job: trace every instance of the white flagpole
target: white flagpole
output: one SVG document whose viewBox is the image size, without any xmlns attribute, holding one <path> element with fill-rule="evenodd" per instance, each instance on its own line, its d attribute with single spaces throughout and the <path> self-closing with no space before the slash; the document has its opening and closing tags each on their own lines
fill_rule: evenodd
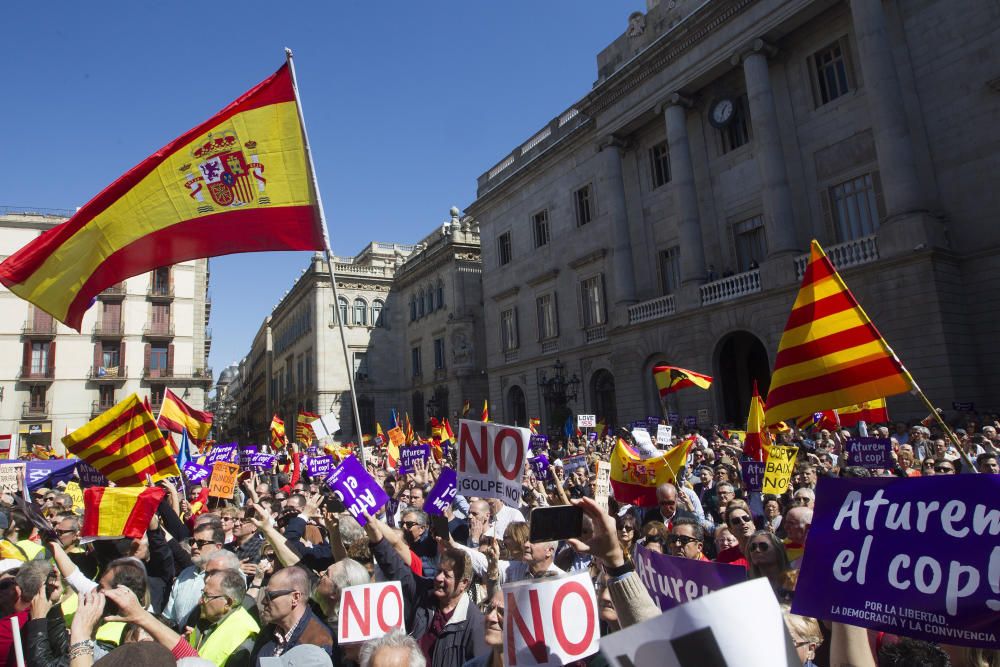
<svg viewBox="0 0 1000 667">
<path fill-rule="evenodd" d="M 361 425 L 353 372 L 353 365 L 350 359 L 342 320 L 340 316 L 338 288 L 334 268 L 334 259 L 320 191 L 318 185 L 314 163 L 306 129 L 296 78 L 292 50 L 286 47 L 285 52 L 290 72 L 296 104 L 312 181 L 317 203 L 320 225 L 324 240 L 325 250 L 325 257 L 333 291 L 333 299 L 349 384 L 356 436 L 358 440 L 360 462 L 366 469 L 366 463 L 363 444 L 363 431 Z"/>
</svg>

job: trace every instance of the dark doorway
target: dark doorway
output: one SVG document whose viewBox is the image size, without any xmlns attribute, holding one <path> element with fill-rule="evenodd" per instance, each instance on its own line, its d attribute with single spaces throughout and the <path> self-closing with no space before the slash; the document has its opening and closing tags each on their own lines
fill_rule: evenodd
<svg viewBox="0 0 1000 667">
<path fill-rule="evenodd" d="M 716 366 L 722 404 L 722 418 L 725 423 L 739 426 L 745 424 L 753 389 L 753 384 L 756 379 L 761 396 L 766 397 L 770 381 L 770 366 L 764 344 L 754 335 L 745 331 L 737 331 L 724 338 L 718 345 L 716 356 Z"/>
</svg>

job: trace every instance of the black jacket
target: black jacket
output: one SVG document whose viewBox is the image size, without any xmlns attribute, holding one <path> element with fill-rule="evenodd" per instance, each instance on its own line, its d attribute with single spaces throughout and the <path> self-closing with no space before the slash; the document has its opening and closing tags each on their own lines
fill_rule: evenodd
<svg viewBox="0 0 1000 667">
<path fill-rule="evenodd" d="M 658 506 L 646 511 L 642 519 L 642 524 L 644 525 L 649 522 L 656 521 L 667 523 L 662 516 Z M 694 520 L 698 520 L 695 514 L 686 510 L 678 508 L 675 512 L 674 516 L 672 520 L 683 518 Z"/>
<path fill-rule="evenodd" d="M 27 667 L 68 667 L 69 634 L 60 605 L 56 604 L 52 608 L 45 619 L 31 619 L 25 625 L 22 636 L 24 641 L 25 661 Z"/>
</svg>

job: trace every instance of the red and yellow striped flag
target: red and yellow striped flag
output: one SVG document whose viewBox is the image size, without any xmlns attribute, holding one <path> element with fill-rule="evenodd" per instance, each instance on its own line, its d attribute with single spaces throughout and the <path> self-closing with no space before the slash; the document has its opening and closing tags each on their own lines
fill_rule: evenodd
<svg viewBox="0 0 1000 667">
<path fill-rule="evenodd" d="M 14 293 L 79 331 L 85 311 L 99 292 L 127 278 L 181 261 L 227 254 L 273 250 L 322 250 L 325 246 L 290 69 L 287 64 L 217 114 L 166 145 L 111 184 L 64 223 L 40 235 L 0 264 L 0 281 Z"/>
<path fill-rule="evenodd" d="M 157 422 L 160 428 L 177 433 L 182 433 L 185 428 L 191 440 L 197 445 L 203 444 L 210 432 L 213 421 L 213 416 L 211 412 L 200 411 L 190 407 L 170 389 L 166 389 Z"/>
<path fill-rule="evenodd" d="M 864 421 L 869 424 L 874 424 L 885 423 L 889 421 L 886 403 L 884 398 L 874 400 L 837 409 L 840 421 L 840 425 L 844 427 L 850 427 L 857 426 L 859 421 Z"/>
<path fill-rule="evenodd" d="M 284 421 L 274 414 L 270 425 L 271 443 L 272 449 L 279 449 L 285 447 L 285 436 L 286 434 Z"/>
<path fill-rule="evenodd" d="M 488 400 L 484 399 L 484 402 L 481 414 L 481 420 L 479 421 L 485 422 L 489 422 L 489 413 Z"/>
<path fill-rule="evenodd" d="M 466 399 L 463 401 L 462 416 L 464 418 L 466 418 L 471 408 L 470 400 Z"/>
<path fill-rule="evenodd" d="M 80 535 L 85 538 L 124 538 L 141 539 L 166 492 L 160 487 L 119 487 L 111 488 L 98 486 L 84 489 L 84 515 Z"/>
<path fill-rule="evenodd" d="M 764 404 L 759 394 L 756 381 L 754 381 L 753 394 L 751 398 L 746 430 L 743 445 L 743 454 L 757 461 L 766 461 L 768 452 L 771 445 L 770 437 L 765 427 L 765 421 Z"/>
<path fill-rule="evenodd" d="M 174 460 L 174 451 L 164 439 L 153 417 L 136 394 L 132 394 L 121 402 L 62 439 L 67 451 L 71 452 L 98 470 L 119 487 L 144 485 L 148 474 L 154 482 L 164 478 L 181 475 Z"/>
<path fill-rule="evenodd" d="M 310 412 L 300 411 L 297 416 L 296 431 L 296 440 L 300 443 L 308 445 L 315 439 L 315 434 L 310 424 L 321 416 Z"/>
<path fill-rule="evenodd" d="M 669 366 L 658 366 L 653 368 L 653 375 L 661 398 L 686 387 L 697 387 L 701 389 L 710 389 L 713 377 L 677 367 Z"/>
<path fill-rule="evenodd" d="M 811 246 L 811 257 L 779 345 L 766 406 L 766 422 L 770 423 L 906 392 L 914 388 L 909 374 L 858 303 L 816 241 Z"/>
<path fill-rule="evenodd" d="M 529 429 L 532 434 L 538 434 L 538 428 L 540 425 L 540 418 L 536 418 L 532 417 L 534 418 L 529 418 L 528 423 Z"/>
</svg>

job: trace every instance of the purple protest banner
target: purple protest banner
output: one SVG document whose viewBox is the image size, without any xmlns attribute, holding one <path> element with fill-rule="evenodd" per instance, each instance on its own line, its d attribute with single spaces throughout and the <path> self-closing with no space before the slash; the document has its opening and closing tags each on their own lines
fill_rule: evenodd
<svg viewBox="0 0 1000 667">
<path fill-rule="evenodd" d="M 759 461 L 741 461 L 742 477 L 746 491 L 751 492 L 760 492 L 762 488 L 763 479 L 766 463 Z"/>
<path fill-rule="evenodd" d="M 564 477 L 568 478 L 575 470 L 582 468 L 586 470 L 588 469 L 587 457 L 584 455 L 578 455 L 564 458 L 562 468 Z"/>
<path fill-rule="evenodd" d="M 400 464 L 398 470 L 399 474 L 409 474 L 413 472 L 414 461 L 419 460 L 426 464 L 430 455 L 430 449 L 429 445 L 424 444 L 422 445 L 407 445 L 399 448 L 400 456 L 399 460 Z"/>
<path fill-rule="evenodd" d="M 76 468 L 78 474 L 80 478 L 80 484 L 81 488 L 87 488 L 93 486 L 108 486 L 109 482 L 105 476 L 85 461 L 80 460 Z"/>
<path fill-rule="evenodd" d="M 236 464 L 239 458 L 238 445 L 234 443 L 223 445 L 215 445 L 206 457 L 206 465 L 210 468 L 216 462 L 226 462 Z"/>
<path fill-rule="evenodd" d="M 668 412 L 668 420 L 670 424 L 679 424 L 680 418 L 679 414 L 675 412 Z"/>
<path fill-rule="evenodd" d="M 889 438 L 867 437 L 848 438 L 845 445 L 849 465 L 873 469 L 890 469 L 895 465 L 891 454 L 892 450 Z"/>
<path fill-rule="evenodd" d="M 248 445 L 246 446 L 240 446 L 238 452 L 238 462 L 241 469 L 245 470 L 251 467 L 250 463 L 254 455 L 256 455 L 258 451 L 257 446 L 252 446 Z"/>
<path fill-rule="evenodd" d="M 685 427 L 692 428 L 697 425 L 697 418 L 694 416 L 686 416 L 684 419 L 684 423 Z"/>
<path fill-rule="evenodd" d="M 366 511 L 373 515 L 388 502 L 389 497 L 372 476 L 368 473 L 357 459 L 352 455 L 344 459 L 327 479 L 327 484 L 341 500 L 348 511 L 363 527 L 367 521 L 361 512 Z"/>
<path fill-rule="evenodd" d="M 532 434 L 529 439 L 529 449 L 533 452 L 548 449 L 548 436 L 541 434 Z"/>
<path fill-rule="evenodd" d="M 313 456 L 306 459 L 306 468 L 307 474 L 311 477 L 326 477 L 333 467 L 333 456 Z"/>
<path fill-rule="evenodd" d="M 712 592 L 748 580 L 746 567 L 671 556 L 651 551 L 641 546 L 636 546 L 634 558 L 636 572 L 659 608 L 664 611 Z"/>
<path fill-rule="evenodd" d="M 659 417 L 651 416 L 646 418 L 646 425 L 648 432 L 655 433 L 660 423 L 661 419 Z"/>
<path fill-rule="evenodd" d="M 211 475 L 212 471 L 212 467 L 195 463 L 188 463 L 183 470 L 184 475 L 191 484 L 200 484 L 207 481 Z"/>
<path fill-rule="evenodd" d="M 276 456 L 271 454 L 257 453 L 250 458 L 249 467 L 253 469 L 264 469 L 269 470 L 273 468 L 276 460 Z"/>
<path fill-rule="evenodd" d="M 544 453 L 529 459 L 529 462 L 536 478 L 543 481 L 547 481 L 549 478 L 549 459 Z"/>
<path fill-rule="evenodd" d="M 588 435 L 590 441 L 595 442 L 598 440 L 598 435 L 596 431 L 590 431 Z"/>
<path fill-rule="evenodd" d="M 820 478 L 816 491 L 817 500 L 793 602 L 793 612 L 934 642 L 995 649 L 1000 646 L 1000 475 L 965 474 L 910 478 L 881 477 L 865 478 Z"/>
<path fill-rule="evenodd" d="M 443 514 L 445 509 L 451 504 L 457 493 L 457 474 L 454 469 L 445 467 L 441 469 L 441 473 L 426 499 L 423 508 L 426 513 L 431 514 Z"/>
</svg>

